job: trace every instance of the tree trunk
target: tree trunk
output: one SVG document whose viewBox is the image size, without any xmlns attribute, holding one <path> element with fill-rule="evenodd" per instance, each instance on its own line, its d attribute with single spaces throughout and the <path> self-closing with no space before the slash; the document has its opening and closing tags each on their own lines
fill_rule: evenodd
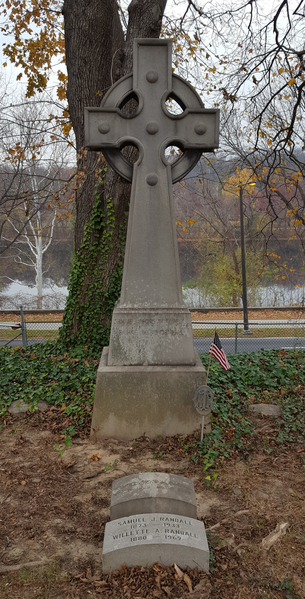
<svg viewBox="0 0 305 599">
<path fill-rule="evenodd" d="M 94 152 L 87 153 L 83 151 L 84 141 L 84 106 L 98 106 L 104 94 L 115 80 L 120 77 L 120 60 L 124 44 L 124 38 L 115 0 L 65 0 L 63 9 L 65 32 L 66 59 L 68 75 L 68 84 L 67 93 L 70 116 L 76 139 L 76 147 L 78 154 L 78 188 L 75 194 L 75 251 L 80 248 L 83 238 L 85 224 L 89 220 L 94 200 L 95 172 L 98 162 L 98 155 Z"/>
<path fill-rule="evenodd" d="M 76 138 L 78 157 L 75 196 L 75 256 L 69 279 L 69 293 L 61 333 L 61 341 L 67 345 L 88 344 L 97 349 L 108 343 L 112 311 L 120 292 L 126 230 L 131 186 L 106 165 L 101 154 L 83 149 L 84 139 L 84 106 L 99 106 L 102 97 L 117 79 L 132 71 L 133 38 L 138 37 L 159 37 L 166 0 L 132 0 L 129 6 L 129 22 L 125 41 L 119 15 L 117 2 L 113 0 L 65 0 L 63 8 L 65 27 L 66 58 L 68 75 L 68 86 L 67 93 L 71 119 Z"/>
<path fill-rule="evenodd" d="M 42 309 L 42 294 L 43 296 L 42 287 L 42 261 L 43 257 L 42 244 L 42 238 L 37 235 L 36 242 L 36 253 L 35 257 L 36 259 L 35 266 L 36 276 L 35 278 L 37 294 L 37 309 Z"/>
</svg>

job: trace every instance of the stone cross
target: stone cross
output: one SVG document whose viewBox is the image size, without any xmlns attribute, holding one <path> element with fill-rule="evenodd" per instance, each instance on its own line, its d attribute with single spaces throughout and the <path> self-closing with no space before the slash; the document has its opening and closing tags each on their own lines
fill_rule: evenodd
<svg viewBox="0 0 305 599">
<path fill-rule="evenodd" d="M 195 166 L 203 151 L 210 151 L 218 147 L 219 129 L 219 111 L 215 109 L 205 109 L 198 95 L 189 83 L 172 74 L 171 57 L 171 41 L 162 39 L 135 39 L 134 44 L 134 65 L 132 74 L 124 77 L 111 87 L 99 107 L 85 108 L 85 145 L 92 150 L 102 150 L 108 162 L 121 176 L 132 182 L 131 195 L 121 297 L 114 311 L 108 361 L 108 365 L 169 364 L 195 364 L 195 358 L 190 317 L 183 302 L 182 295 L 172 192 L 172 183 L 180 180 Z M 135 146 L 140 153 L 134 166 L 120 152 L 127 145 Z M 167 160 L 166 149 L 171 146 L 178 146 L 182 153 L 178 160 L 172 165 Z M 172 115 L 165 104 L 170 97 L 180 105 L 181 113 Z M 138 106 L 130 115 L 123 111 L 124 106 L 132 99 Z"/>
</svg>

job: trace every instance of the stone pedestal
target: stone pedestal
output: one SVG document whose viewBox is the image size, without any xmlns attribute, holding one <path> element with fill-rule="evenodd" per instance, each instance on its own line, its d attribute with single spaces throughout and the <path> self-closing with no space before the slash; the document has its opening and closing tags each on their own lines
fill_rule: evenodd
<svg viewBox="0 0 305 599">
<path fill-rule="evenodd" d="M 104 348 L 98 371 L 93 412 L 91 432 L 91 441 L 95 442 L 107 438 L 115 438 L 125 440 L 135 439 L 144 433 L 151 438 L 170 435 L 191 433 L 200 426 L 201 418 L 196 411 L 192 400 L 198 387 L 206 383 L 206 372 L 197 353 L 195 365 L 157 366 L 108 366 L 108 348 Z"/>
<path fill-rule="evenodd" d="M 193 339 L 192 323 L 190 311 L 184 306 L 177 308 L 127 308 L 121 307 L 120 302 L 113 312 L 110 342 L 108 357 L 108 365 L 126 366 L 141 365 L 178 365 L 182 364 L 196 366 L 196 357 Z"/>
</svg>

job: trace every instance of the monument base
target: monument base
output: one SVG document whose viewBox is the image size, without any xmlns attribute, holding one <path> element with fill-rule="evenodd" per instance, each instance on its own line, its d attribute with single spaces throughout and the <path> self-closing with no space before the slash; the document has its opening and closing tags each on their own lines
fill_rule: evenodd
<svg viewBox="0 0 305 599">
<path fill-rule="evenodd" d="M 150 365 L 154 366 L 173 365 L 173 366 L 182 364 L 194 366 L 196 359 L 193 337 L 191 313 L 186 306 L 163 308 L 142 308 L 138 306 L 130 307 L 124 307 L 119 303 L 113 311 L 108 360 L 108 365 L 133 366 Z"/>
<path fill-rule="evenodd" d="M 106 438 L 113 438 L 125 440 L 135 439 L 145 433 L 148 437 L 155 438 L 159 435 L 165 436 L 191 433 L 200 426 L 201 418 L 196 411 L 192 400 L 198 387 L 206 383 L 206 372 L 196 352 L 196 366 L 108 366 L 108 347 L 104 347 L 97 374 L 95 395 L 91 431 L 91 439 L 93 443 Z"/>
</svg>

